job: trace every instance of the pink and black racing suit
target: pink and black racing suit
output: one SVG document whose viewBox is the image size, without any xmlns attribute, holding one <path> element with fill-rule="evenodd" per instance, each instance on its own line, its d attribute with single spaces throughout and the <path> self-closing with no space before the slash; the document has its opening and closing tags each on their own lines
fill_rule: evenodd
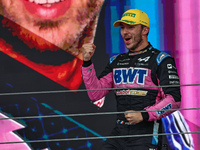
<svg viewBox="0 0 200 150">
<path fill-rule="evenodd" d="M 117 104 L 117 111 L 122 112 L 129 110 L 133 110 L 137 111 L 142 110 L 160 110 L 158 111 L 142 112 L 142 114 L 144 121 L 140 123 L 133 125 L 128 125 L 123 113 L 117 115 L 117 123 L 115 128 L 111 134 L 116 136 L 121 135 L 129 135 L 154 134 L 158 133 L 160 121 L 158 120 L 173 112 L 171 111 L 166 111 L 169 109 L 176 109 L 180 107 L 181 96 L 180 92 L 179 79 L 176 68 L 174 60 L 171 56 L 164 52 L 155 49 L 149 44 L 146 48 L 141 50 L 137 52 L 129 52 L 115 56 L 110 58 L 110 61 L 104 70 L 97 79 L 95 70 L 93 65 L 91 61 L 85 62 L 82 67 L 82 74 L 85 85 L 87 89 L 95 89 L 116 88 L 115 93 Z M 149 144 L 158 145 L 158 136 L 147 136 L 145 137 L 129 138 L 125 138 L 123 142 L 117 141 L 118 139 L 109 139 L 109 142 L 113 140 L 113 144 L 119 144 L 115 147 L 122 147 L 118 149 L 125 149 L 125 147 L 130 147 L 136 145 L 140 145 Z M 93 102 L 100 99 L 110 92 L 108 90 L 99 90 L 95 91 L 88 91 L 88 95 Z"/>
</svg>

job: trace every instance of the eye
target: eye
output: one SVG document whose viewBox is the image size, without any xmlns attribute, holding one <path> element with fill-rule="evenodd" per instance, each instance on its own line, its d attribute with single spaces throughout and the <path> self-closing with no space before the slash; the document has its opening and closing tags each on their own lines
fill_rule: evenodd
<svg viewBox="0 0 200 150">
<path fill-rule="evenodd" d="M 135 28 L 135 26 L 129 26 L 130 30 L 131 29 Z"/>
</svg>

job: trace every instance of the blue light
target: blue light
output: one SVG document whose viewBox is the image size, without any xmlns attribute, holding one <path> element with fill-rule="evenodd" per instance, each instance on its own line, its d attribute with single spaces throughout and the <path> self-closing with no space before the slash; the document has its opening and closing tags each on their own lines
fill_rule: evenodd
<svg viewBox="0 0 200 150">
<path fill-rule="evenodd" d="M 87 147 L 90 148 L 91 148 L 92 145 L 93 144 L 88 141 L 87 143 Z"/>
<path fill-rule="evenodd" d="M 159 7 L 159 0 L 130 0 L 130 2 L 131 8 L 135 9 L 136 8 L 145 12 L 149 16 L 150 22 L 150 31 L 148 37 L 149 42 L 156 48 L 158 49 L 162 48 L 160 46 L 160 39 L 161 39 L 159 31 L 159 13 L 158 9 Z"/>
</svg>

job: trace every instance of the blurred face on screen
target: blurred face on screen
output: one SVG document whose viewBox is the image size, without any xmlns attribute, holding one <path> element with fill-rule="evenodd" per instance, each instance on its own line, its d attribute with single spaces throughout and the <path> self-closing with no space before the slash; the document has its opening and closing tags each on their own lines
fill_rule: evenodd
<svg viewBox="0 0 200 150">
<path fill-rule="evenodd" d="M 0 13 L 3 17 L 1 25 L 11 32 L 12 32 L 12 36 L 16 37 L 22 41 L 29 49 L 24 48 L 22 53 L 21 49 L 12 49 L 11 41 L 14 42 L 12 39 L 7 41 L 3 39 L 0 39 L 0 50 L 10 56 L 58 83 L 70 89 L 77 89 L 82 82 L 80 67 L 82 64 L 81 48 L 83 43 L 93 42 L 98 18 L 102 4 L 103 4 L 104 0 L 0 0 Z M 54 60 L 50 59 L 55 56 L 60 56 L 60 49 L 65 51 L 75 56 L 72 60 L 65 60 L 59 61 L 59 65 L 54 65 Z M 60 58 L 56 57 L 55 61 Z"/>
<path fill-rule="evenodd" d="M 24 28 L 19 31 L 18 37 L 24 40 L 26 44 L 34 42 L 35 48 L 42 50 L 51 50 L 51 44 L 53 44 L 60 48 L 69 52 L 75 55 L 79 55 L 78 47 L 81 47 L 80 43 L 88 42 L 92 42 L 94 37 L 94 33 L 96 28 L 96 24 L 98 17 L 99 12 L 104 0 L 0 0 L 0 13 L 5 17 L 14 22 L 18 24 Z M 38 35 L 41 38 L 37 38 Z M 44 38 L 44 41 L 40 40 Z"/>
</svg>

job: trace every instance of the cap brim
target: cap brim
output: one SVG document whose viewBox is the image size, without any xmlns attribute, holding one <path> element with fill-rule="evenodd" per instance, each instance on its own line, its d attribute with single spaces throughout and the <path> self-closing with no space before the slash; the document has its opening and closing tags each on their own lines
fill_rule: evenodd
<svg viewBox="0 0 200 150">
<path fill-rule="evenodd" d="M 119 20 L 115 22 L 114 22 L 113 26 L 116 27 L 120 26 L 120 23 L 124 22 L 120 20 Z"/>
</svg>

